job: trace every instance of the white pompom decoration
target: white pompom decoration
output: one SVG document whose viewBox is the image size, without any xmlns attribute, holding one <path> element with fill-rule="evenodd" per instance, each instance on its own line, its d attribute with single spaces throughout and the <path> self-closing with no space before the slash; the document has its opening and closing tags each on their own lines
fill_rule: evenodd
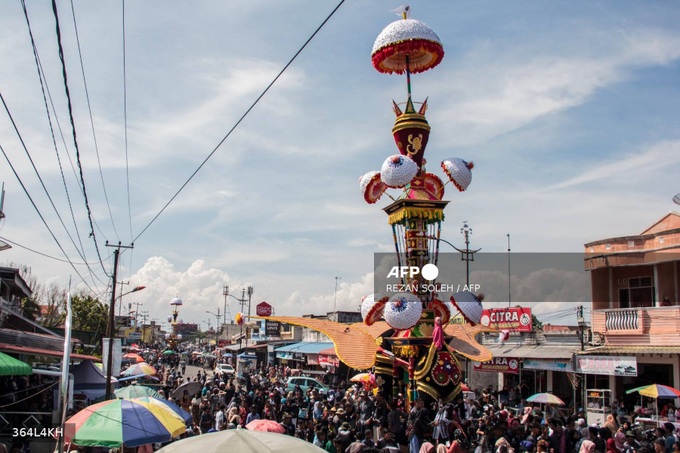
<svg viewBox="0 0 680 453">
<path fill-rule="evenodd" d="M 398 154 L 386 158 L 381 168 L 381 179 L 384 184 L 391 188 L 402 188 L 411 182 L 418 172 L 419 168 L 415 161 L 408 157 Z"/>
<path fill-rule="evenodd" d="M 474 324 L 479 324 L 481 320 L 483 308 L 482 303 L 479 298 L 469 291 L 463 291 L 455 293 L 451 298 L 451 301 L 458 309 L 465 319 Z"/>
<path fill-rule="evenodd" d="M 442 168 L 449 178 L 452 183 L 457 187 L 460 192 L 465 191 L 471 182 L 472 178 L 471 170 L 475 165 L 471 162 L 467 162 L 459 158 L 452 157 L 444 160 L 441 164 Z"/>
<path fill-rule="evenodd" d="M 411 328 L 417 324 L 421 317 L 422 313 L 422 303 L 419 297 L 410 293 L 397 293 L 389 299 L 385 306 L 383 315 L 385 320 L 389 326 L 396 330 L 406 330 Z"/>
</svg>

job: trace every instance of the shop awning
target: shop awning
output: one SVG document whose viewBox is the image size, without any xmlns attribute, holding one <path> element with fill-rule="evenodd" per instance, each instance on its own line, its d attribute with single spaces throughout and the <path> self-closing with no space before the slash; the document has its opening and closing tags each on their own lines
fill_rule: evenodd
<svg viewBox="0 0 680 453">
<path fill-rule="evenodd" d="M 284 352 L 288 353 L 311 354 L 319 354 L 323 351 L 330 348 L 334 349 L 333 342 L 299 342 L 277 348 L 275 350 L 276 353 Z"/>
<path fill-rule="evenodd" d="M 579 352 L 580 346 L 569 346 L 537 345 L 498 344 L 484 344 L 483 346 L 492 352 L 494 357 L 509 357 L 523 359 L 523 358 L 540 359 L 571 359 L 575 353 Z"/>
<path fill-rule="evenodd" d="M 320 351 L 319 354 L 322 355 L 333 356 L 337 356 L 334 345 L 333 347 L 328 348 Z"/>
<path fill-rule="evenodd" d="M 63 351 L 52 350 L 48 349 L 22 346 L 4 343 L 0 343 L 0 351 L 16 353 L 29 355 L 44 356 L 63 357 Z M 86 360 L 90 360 L 94 362 L 101 362 L 101 358 L 83 354 L 71 353 L 70 355 L 71 359 Z"/>
<path fill-rule="evenodd" d="M 584 351 L 576 351 L 576 355 L 590 355 L 613 354 L 640 354 L 644 353 L 651 354 L 680 354 L 680 346 L 665 346 L 633 345 L 608 345 L 589 348 Z"/>
<path fill-rule="evenodd" d="M 32 367 L 28 364 L 6 354 L 0 352 L 0 375 L 4 376 L 21 375 L 28 375 L 32 374 Z"/>
</svg>

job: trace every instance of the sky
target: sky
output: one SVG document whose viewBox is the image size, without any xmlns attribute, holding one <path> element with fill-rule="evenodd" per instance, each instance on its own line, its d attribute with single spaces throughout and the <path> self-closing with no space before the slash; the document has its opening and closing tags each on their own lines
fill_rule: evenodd
<svg viewBox="0 0 680 453">
<path fill-rule="evenodd" d="M 122 244 L 119 263 L 117 295 L 141 284 L 147 289 L 122 297 L 162 323 L 170 313 L 170 300 L 181 297 L 180 319 L 207 327 L 224 308 L 223 286 L 229 286 L 227 319 L 234 319 L 243 287 L 253 286 L 252 306 L 267 300 L 278 315 L 323 314 L 334 309 L 356 311 L 364 296 L 373 292 L 374 253 L 390 253 L 394 247 L 384 211 L 388 197 L 368 206 L 359 191 L 358 178 L 398 151 L 391 136 L 393 101 L 406 101 L 406 77 L 377 73 L 369 61 L 373 42 L 383 28 L 398 18 L 393 11 L 403 3 L 389 0 L 346 0 L 256 104 L 259 97 L 339 3 L 334 0 L 220 2 L 57 0 L 59 23 L 78 149 L 74 145 L 53 13 L 48 2 L 28 2 L 27 12 L 48 94 L 49 119 L 21 1 L 5 2 L 0 19 L 0 89 L 5 105 L 0 111 L 0 180 L 6 188 L 0 238 L 13 247 L 0 253 L 0 262 L 27 265 L 42 284 L 53 283 L 109 300 L 116 244 Z M 605 238 L 637 234 L 677 207 L 670 199 L 680 191 L 680 28 L 680 10 L 674 2 L 428 1 L 411 4 L 412 17 L 429 25 L 444 44 L 445 57 L 438 67 L 412 77 L 414 101 L 429 99 L 427 118 L 432 129 L 426 155 L 429 170 L 446 180 L 438 162 L 452 156 L 475 162 L 472 184 L 463 194 L 447 185 L 444 199 L 449 200 L 441 237 L 463 248 L 462 222 L 472 227 L 471 247 L 497 254 L 544 253 L 547 257 L 583 253 L 583 244 Z M 513 275 L 508 286 L 506 268 L 477 274 L 489 308 L 506 304 L 530 302 L 539 318 L 555 324 L 574 324 L 576 305 L 589 301 L 589 275 L 580 269 L 561 269 L 548 258 L 544 269 Z M 82 168 L 87 204 L 80 184 Z"/>
</svg>

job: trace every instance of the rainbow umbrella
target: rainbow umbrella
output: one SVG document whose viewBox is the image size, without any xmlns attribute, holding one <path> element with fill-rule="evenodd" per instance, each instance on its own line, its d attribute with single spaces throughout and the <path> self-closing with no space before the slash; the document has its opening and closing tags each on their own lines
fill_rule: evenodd
<svg viewBox="0 0 680 453">
<path fill-rule="evenodd" d="M 657 384 L 652 384 L 645 386 L 639 387 L 628 391 L 625 393 L 631 393 L 637 391 L 641 395 L 646 396 L 652 398 L 672 398 L 670 399 L 680 398 L 680 390 L 665 385 Z"/>
<path fill-rule="evenodd" d="M 565 403 L 558 397 L 552 394 L 548 393 L 537 393 L 527 398 L 527 402 L 532 402 L 536 403 L 547 404 L 564 405 Z"/>
<path fill-rule="evenodd" d="M 140 401 L 168 408 L 174 412 L 178 415 L 183 419 L 185 423 L 192 421 L 192 415 L 188 412 L 176 404 L 159 396 L 159 397 L 148 397 L 143 397 L 133 398 L 132 401 Z"/>
<path fill-rule="evenodd" d="M 81 446 L 118 447 L 122 445 L 133 447 L 156 442 L 166 442 L 186 431 L 185 423 L 182 418 L 168 408 L 146 402 L 120 399 L 101 402 L 85 408 L 67 420 L 64 435 L 65 441 Z"/>
<path fill-rule="evenodd" d="M 128 399 L 137 398 L 147 397 L 158 398 L 163 398 L 155 389 L 141 385 L 130 385 L 114 390 L 115 397 Z"/>
<path fill-rule="evenodd" d="M 122 372 L 122 375 L 127 376 L 133 376 L 146 375 L 148 376 L 157 374 L 157 370 L 146 362 L 141 362 L 132 365 Z"/>
</svg>

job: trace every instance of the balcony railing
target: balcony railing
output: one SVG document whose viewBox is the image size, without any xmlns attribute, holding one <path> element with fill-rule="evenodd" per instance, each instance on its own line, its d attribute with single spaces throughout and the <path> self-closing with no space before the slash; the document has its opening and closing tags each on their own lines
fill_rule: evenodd
<svg viewBox="0 0 680 453">
<path fill-rule="evenodd" d="M 605 314 L 605 328 L 607 332 L 614 331 L 638 331 L 640 327 L 640 314 L 638 309 L 623 309 L 619 310 L 608 310 Z"/>
<path fill-rule="evenodd" d="M 594 310 L 592 314 L 592 331 L 606 336 L 608 344 L 619 343 L 623 344 L 656 345 L 680 345 L 680 306 L 672 306 L 668 307 L 647 307 L 616 309 Z"/>
</svg>

